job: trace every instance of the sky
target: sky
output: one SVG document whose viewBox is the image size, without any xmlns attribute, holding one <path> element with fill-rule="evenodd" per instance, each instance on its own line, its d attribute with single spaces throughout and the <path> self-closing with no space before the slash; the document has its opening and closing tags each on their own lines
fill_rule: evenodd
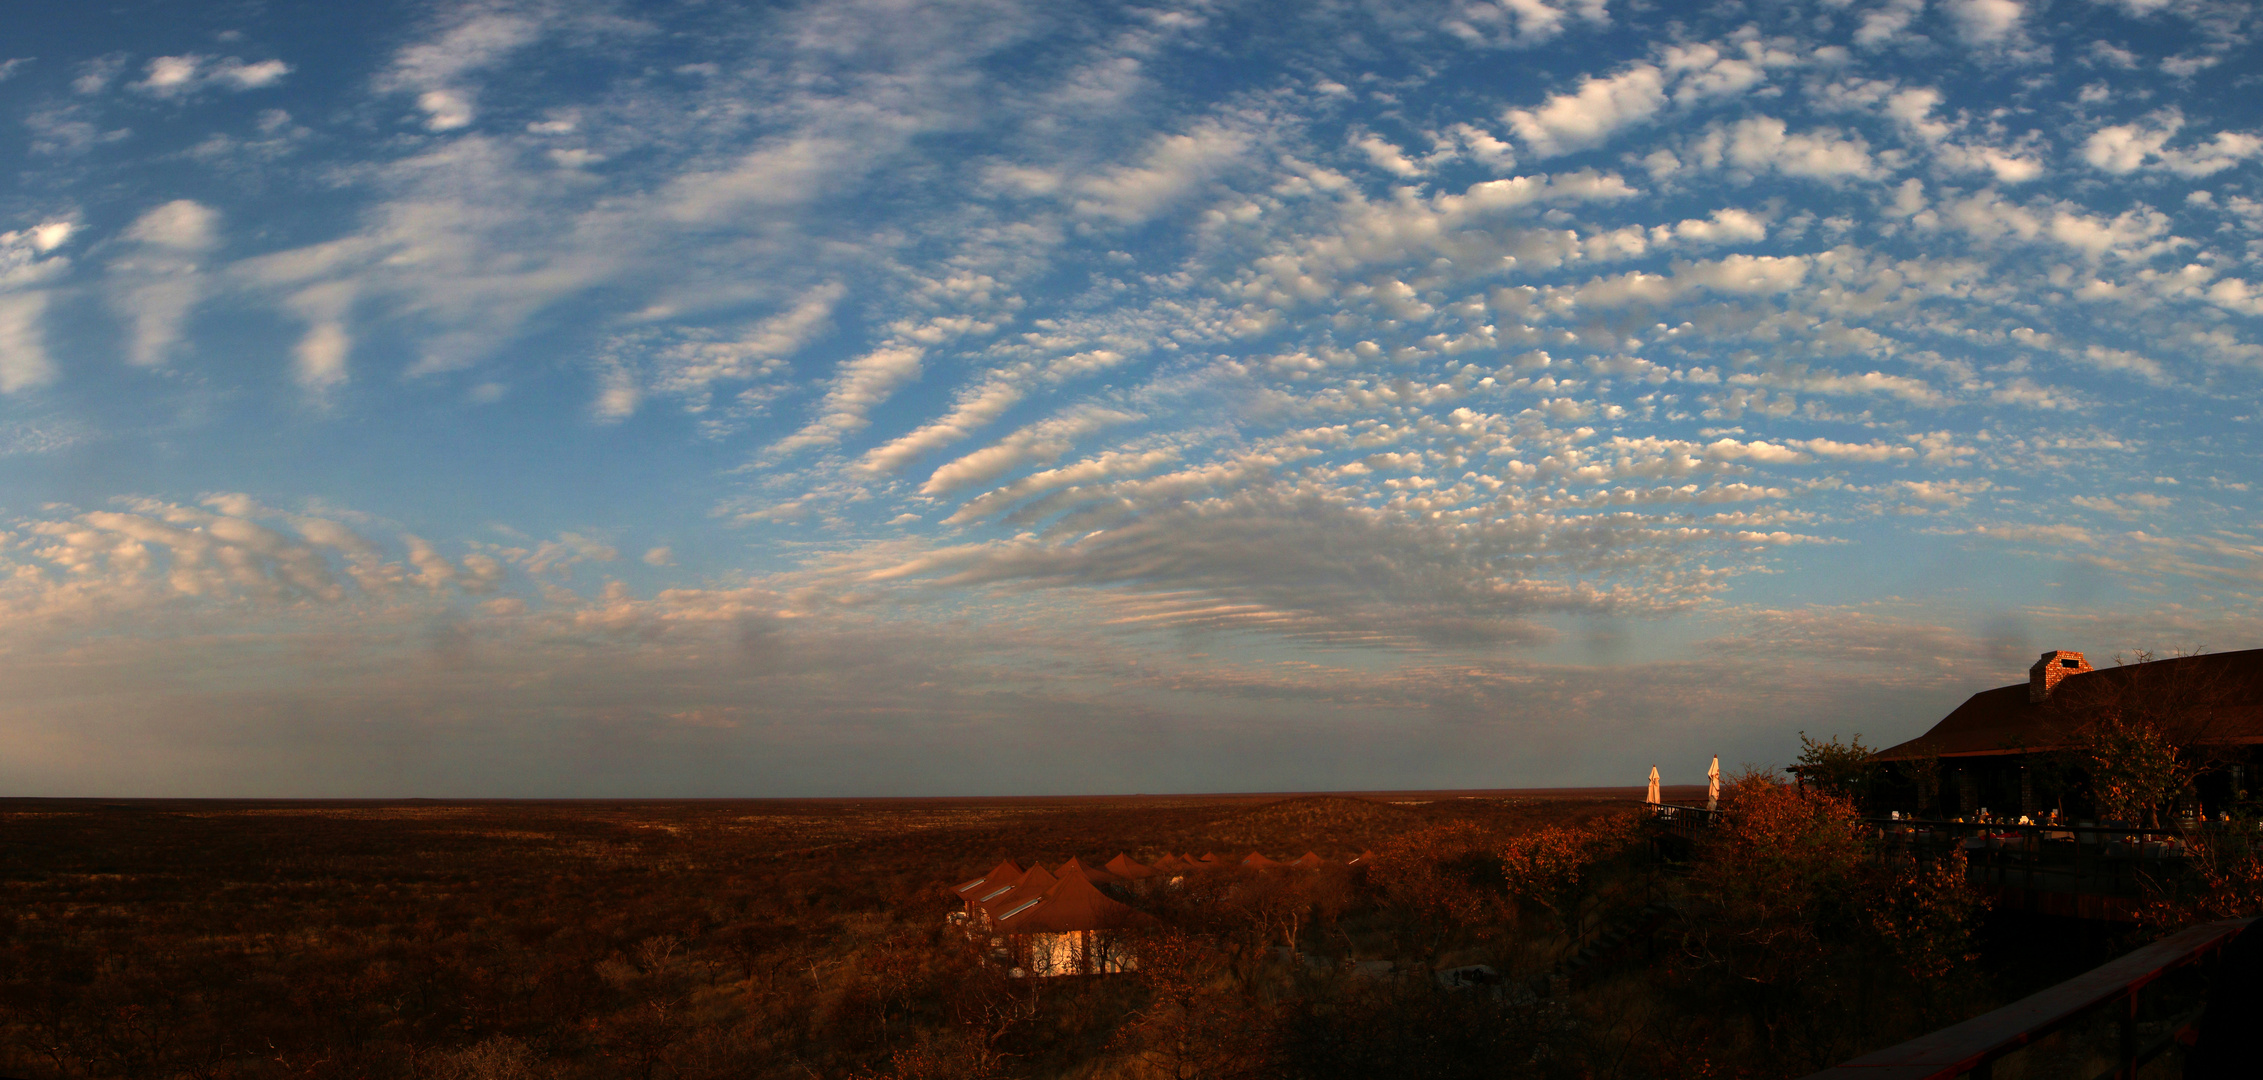
<svg viewBox="0 0 2263 1080">
<path fill-rule="evenodd" d="M 0 794 L 138 796 L 795 796 L 1479 788 L 1701 781 L 1707 762 L 1785 764 L 1803 732 L 1897 743 L 2055 647 L 2112 655 L 2263 646 L 2256 417 L 2263 347 L 2263 16 L 2237 0 L 1854 0 L 1668 4 L 1565 0 L 1242 3 L 269 3 L 20 5 L 0 57 Z"/>
</svg>

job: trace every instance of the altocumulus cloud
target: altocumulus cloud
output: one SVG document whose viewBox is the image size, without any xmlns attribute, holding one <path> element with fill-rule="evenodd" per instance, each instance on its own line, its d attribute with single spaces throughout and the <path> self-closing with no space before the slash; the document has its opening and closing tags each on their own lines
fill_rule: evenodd
<svg viewBox="0 0 2263 1080">
<path fill-rule="evenodd" d="M 1655 12 L 1595 0 L 1314 10 L 1288 22 L 1216 5 L 817 4 L 748 11 L 498 1 L 389 7 L 384 37 L 339 43 L 260 17 L 177 12 L 147 27 L 97 28 L 69 8 L 40 13 L 41 39 L 100 44 L 5 67 L 0 100 L 29 138 L 0 232 L 0 628 L 13 785 L 92 790 L 319 792 L 834 791 L 1476 784 L 1629 779 L 1668 753 L 1782 756 L 1784 733 L 1824 710 L 1874 735 L 1915 728 L 2000 671 L 2007 625 L 2039 649 L 2253 645 L 2252 408 L 2263 343 L 2263 113 L 2229 81 L 2195 74 L 2253 68 L 2254 12 L 2234 2 L 2037 7 L 2007 0 Z M 135 467 L 137 440 L 162 446 L 165 469 Z"/>
</svg>

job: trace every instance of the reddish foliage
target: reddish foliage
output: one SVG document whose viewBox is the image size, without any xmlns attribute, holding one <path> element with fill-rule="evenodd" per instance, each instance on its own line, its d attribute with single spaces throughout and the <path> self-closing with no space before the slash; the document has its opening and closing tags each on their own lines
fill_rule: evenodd
<svg viewBox="0 0 2263 1080">
<path fill-rule="evenodd" d="M 1921 864 L 1906 857 L 1881 856 L 1851 799 L 1834 791 L 1790 785 L 1757 771 L 1735 779 L 1724 792 L 1722 815 L 1701 844 L 1689 880 L 1689 897 L 1699 908 L 1688 930 L 1691 980 L 1738 999 L 1765 1044 L 1791 1075 L 1822 1067 L 1878 1042 L 1883 1031 L 1932 1026 L 1950 1005 L 1943 993 L 1971 956 L 1969 934 L 1982 901 L 1966 880 L 1961 855 Z"/>
</svg>

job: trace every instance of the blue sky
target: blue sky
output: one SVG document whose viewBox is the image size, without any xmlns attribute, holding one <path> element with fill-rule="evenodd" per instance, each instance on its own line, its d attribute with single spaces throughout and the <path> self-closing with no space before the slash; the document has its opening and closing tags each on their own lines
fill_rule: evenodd
<svg viewBox="0 0 2263 1080">
<path fill-rule="evenodd" d="M 596 3 L 40 6 L 0 47 L 0 790 L 21 794 L 616 795 L 908 794 L 1507 786 L 1696 780 L 1708 758 L 1781 763 L 1801 730 L 1906 739 L 1971 691 L 2016 680 L 2039 652 L 2258 646 L 2254 436 L 2263 344 L 2263 79 L 2248 5 L 2177 0 L 1912 0 L 1694 5 L 1458 0 L 1449 3 L 612 5 Z"/>
</svg>

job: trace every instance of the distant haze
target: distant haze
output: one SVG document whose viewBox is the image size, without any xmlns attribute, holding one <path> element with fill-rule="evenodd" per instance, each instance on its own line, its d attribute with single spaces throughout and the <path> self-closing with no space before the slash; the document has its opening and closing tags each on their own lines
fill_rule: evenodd
<svg viewBox="0 0 2263 1080">
<path fill-rule="evenodd" d="M 1596 0 L 1301 5 L 977 3 L 611 4 L 27 6 L 0 47 L 0 214 L 0 795 L 398 796 L 980 794 L 1528 787 L 1702 782 L 1706 761 L 1784 763 L 1800 732 L 1910 738 L 1971 692 L 2020 680 L 2038 652 L 2255 647 L 2263 547 L 2253 509 L 2263 320 L 2263 72 L 2253 5 L 2205 0 L 1633 6 Z"/>
</svg>

